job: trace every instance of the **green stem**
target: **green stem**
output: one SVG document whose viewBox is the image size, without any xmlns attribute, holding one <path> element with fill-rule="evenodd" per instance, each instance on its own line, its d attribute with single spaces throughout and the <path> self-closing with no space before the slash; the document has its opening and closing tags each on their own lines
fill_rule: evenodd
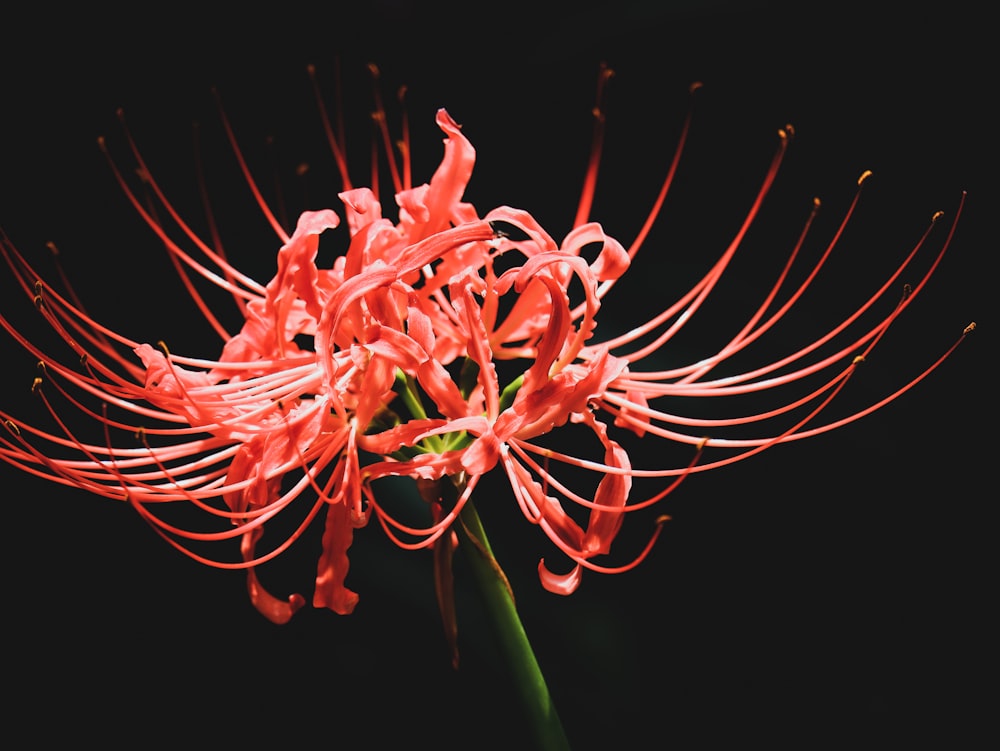
<svg viewBox="0 0 1000 751">
<path fill-rule="evenodd" d="M 540 668 L 517 611 L 510 587 L 492 552 L 479 516 L 472 502 L 468 501 L 460 514 L 460 523 L 455 526 L 460 542 L 470 563 L 473 574 L 493 622 L 505 662 L 510 668 L 539 751 L 568 751 L 569 745 Z"/>
</svg>

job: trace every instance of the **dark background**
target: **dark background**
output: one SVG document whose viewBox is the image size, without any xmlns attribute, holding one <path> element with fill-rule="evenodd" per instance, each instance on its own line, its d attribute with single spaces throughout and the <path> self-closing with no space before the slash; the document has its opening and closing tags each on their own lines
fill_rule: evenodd
<svg viewBox="0 0 1000 751">
<path fill-rule="evenodd" d="M 249 157 L 267 173 L 269 135 L 290 205 L 340 206 L 304 66 L 315 63 L 328 94 L 340 64 L 356 164 L 366 164 L 370 89 L 365 63 L 379 63 L 387 95 L 405 83 L 414 133 L 416 180 L 428 179 L 441 154 L 432 112 L 446 105 L 480 152 L 468 198 L 483 212 L 503 202 L 530 210 L 557 238 L 570 227 L 587 154 L 595 76 L 601 60 L 617 70 L 609 94 L 607 157 L 594 213 L 612 235 L 631 240 L 668 162 L 693 81 L 700 81 L 693 138 L 663 221 L 636 263 L 633 283 L 603 311 L 614 321 L 646 317 L 686 290 L 721 252 L 747 207 L 786 121 L 797 134 L 778 185 L 716 312 L 678 344 L 680 361 L 704 355 L 736 322 L 725 311 L 752 305 L 780 265 L 814 195 L 825 201 L 811 249 L 814 258 L 853 194 L 855 178 L 866 168 L 875 171 L 857 225 L 811 305 L 792 325 L 806 335 L 854 306 L 888 274 L 940 208 L 950 219 L 963 189 L 970 195 L 953 247 L 932 281 L 842 397 L 846 406 L 880 398 L 943 352 L 971 319 L 981 327 L 935 375 L 882 412 L 833 434 L 777 449 L 744 464 L 693 478 L 666 505 L 674 519 L 645 565 L 623 576 L 587 575 L 578 593 L 566 599 L 542 592 L 534 572 L 543 536 L 520 517 L 502 477 L 478 501 L 575 749 L 713 746 L 724 737 L 781 747 L 892 747 L 915 737 L 956 747 L 995 711 L 995 489 L 989 477 L 995 405 L 986 355 L 995 351 L 989 269 L 995 252 L 995 68 L 983 19 L 955 2 L 932 12 L 875 13 L 870 4 L 646 3 L 504 4 L 474 20 L 471 9 L 398 1 L 353 10 L 284 6 L 225 15 L 167 7 L 133 19 L 96 8 L 46 18 L 11 15 L 4 22 L 0 62 L 0 224 L 26 255 L 43 260 L 50 239 L 97 316 L 133 336 L 212 356 L 214 343 L 179 300 L 162 251 L 124 203 L 94 142 L 101 134 L 127 163 L 115 109 L 122 108 L 158 178 L 197 216 L 189 126 L 198 119 L 220 176 L 229 168 L 209 87 L 217 86 Z M 517 713 L 477 601 L 458 568 L 462 669 L 452 672 L 434 603 L 429 555 L 397 551 L 375 524 L 357 534 L 349 583 L 362 597 L 353 616 L 304 609 L 284 628 L 267 623 L 249 606 L 241 574 L 205 568 L 173 552 L 125 507 L 29 479 L 3 466 L 6 731 L 140 748 L 157 738 L 192 744 L 384 747 L 406 740 L 443 749 L 524 747 Z M 237 179 L 219 177 L 213 194 L 236 263 L 266 281 L 276 247 Z M 4 343 L 3 409 L 29 419 L 42 409 L 27 399 L 34 361 Z M 310 592 L 315 553 L 306 545 L 275 568 L 275 590 Z M 291 175 L 303 160 L 311 166 L 304 188 Z M 8 297 L 3 313 L 30 305 Z"/>
</svg>

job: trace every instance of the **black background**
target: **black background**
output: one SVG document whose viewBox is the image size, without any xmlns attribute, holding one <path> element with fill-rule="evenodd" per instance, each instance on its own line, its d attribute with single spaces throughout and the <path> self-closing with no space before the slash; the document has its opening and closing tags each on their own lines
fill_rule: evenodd
<svg viewBox="0 0 1000 751">
<path fill-rule="evenodd" d="M 124 203 L 94 142 L 105 134 L 117 155 L 127 155 L 114 111 L 121 106 L 155 171 L 182 207 L 197 211 L 189 133 L 197 119 L 226 167 L 210 87 L 217 86 L 250 157 L 266 167 L 268 135 L 287 184 L 296 164 L 310 162 L 307 203 L 337 207 L 335 181 L 304 67 L 314 62 L 329 93 L 340 61 L 354 155 L 365 165 L 371 90 L 365 63 L 380 64 L 386 93 L 405 83 L 414 133 L 416 179 L 427 180 L 441 154 L 432 112 L 446 105 L 480 153 L 468 198 L 483 212 L 502 202 L 527 208 L 558 238 L 570 226 L 587 153 L 595 76 L 601 60 L 617 70 L 610 90 L 607 158 L 594 213 L 611 234 L 630 240 L 668 162 L 692 81 L 701 81 L 691 146 L 660 227 L 635 264 L 633 285 L 603 310 L 612 320 L 639 320 L 686 290 L 722 249 L 749 203 L 783 125 L 791 121 L 797 134 L 769 210 L 726 292 L 732 305 L 757 298 L 780 263 L 815 194 L 825 202 L 812 253 L 831 232 L 864 168 L 875 171 L 857 227 L 800 325 L 806 333 L 880 282 L 940 208 L 950 219 L 963 189 L 970 195 L 951 253 L 843 399 L 860 404 L 900 384 L 945 349 L 971 319 L 981 327 L 935 375 L 881 413 L 830 435 L 777 449 L 742 465 L 692 478 L 668 503 L 674 519 L 646 564 L 623 576 L 590 575 L 569 599 L 541 592 L 534 572 L 543 536 L 521 519 L 501 477 L 479 501 L 570 738 L 577 749 L 713 746 L 724 737 L 787 747 L 896 747 L 904 738 L 937 738 L 954 748 L 994 711 L 995 491 L 989 476 L 995 412 L 987 354 L 994 351 L 992 290 L 987 287 L 995 246 L 995 54 L 989 51 L 984 20 L 955 2 L 934 11 L 875 12 L 870 5 L 726 3 L 504 4 L 473 19 L 471 9 L 398 1 L 355 9 L 284 6 L 222 14 L 165 6 L 133 18 L 96 8 L 45 18 L 13 15 L 4 20 L 0 77 L 0 223 L 24 253 L 41 260 L 50 239 L 97 316 L 138 338 L 167 340 L 176 352 L 215 346 L 179 299 L 161 250 Z M 283 628 L 262 620 L 246 599 L 242 575 L 205 568 L 174 553 L 126 508 L 3 469 L 6 731 L 143 748 L 154 738 L 189 743 L 383 748 L 407 740 L 443 749 L 524 747 L 518 716 L 474 594 L 458 570 L 463 668 L 452 672 L 434 604 L 429 555 L 397 551 L 374 524 L 356 536 L 349 583 L 362 597 L 351 617 L 305 609 Z M 264 281 L 276 247 L 237 179 L 220 178 L 214 193 L 233 258 Z M 28 419 L 42 409 L 27 398 L 35 363 L 5 342 L 2 408 Z M 308 589 L 315 554 L 306 548 L 277 567 L 275 590 Z M 681 345 L 702 356 L 727 320 L 724 307 Z M 7 298 L 3 313 L 30 303 Z"/>
</svg>

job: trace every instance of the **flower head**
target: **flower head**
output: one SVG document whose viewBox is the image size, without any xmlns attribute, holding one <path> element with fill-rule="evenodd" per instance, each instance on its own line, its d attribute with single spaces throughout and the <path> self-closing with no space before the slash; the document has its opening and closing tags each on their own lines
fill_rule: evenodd
<svg viewBox="0 0 1000 751">
<path fill-rule="evenodd" d="M 539 579 L 548 590 L 568 595 L 578 587 L 584 569 L 620 573 L 646 557 L 668 516 L 659 516 L 646 546 L 621 558 L 613 544 L 628 514 L 661 503 L 686 477 L 745 459 L 773 446 L 822 433 L 865 416 L 907 391 L 943 361 L 957 343 L 893 392 L 848 414 L 824 420 L 825 411 L 893 323 L 924 287 L 948 247 L 962 204 L 923 275 L 887 308 L 902 273 L 928 243 L 939 214 L 891 276 L 841 322 L 764 364 L 715 375 L 779 323 L 805 293 L 837 246 L 858 202 L 867 172 L 840 224 L 803 280 L 787 289 L 819 206 L 815 201 L 782 272 L 748 319 L 735 325 L 726 345 L 690 363 L 662 366 L 661 355 L 715 289 L 760 213 L 786 153 L 792 129 L 779 130 L 778 148 L 735 236 L 700 281 L 679 299 L 621 334 L 604 335 L 598 320 L 616 285 L 636 260 L 674 179 L 691 119 L 685 121 L 677 150 L 645 222 L 627 247 L 591 218 L 604 132 L 603 91 L 611 72 L 601 69 L 594 143 L 577 215 L 559 242 L 525 210 L 501 205 L 482 214 L 463 198 L 475 163 L 475 148 L 445 109 L 436 113 L 445 153 L 428 183 L 412 185 L 408 128 L 398 151 L 393 149 L 380 99 L 374 120 L 384 138 L 393 181 L 394 218 L 384 216 L 375 170 L 370 187 L 355 187 L 348 173 L 343 134 L 325 126 L 341 177 L 340 208 L 303 212 L 290 233 L 278 221 L 246 165 L 228 121 L 223 121 L 255 200 L 277 236 L 277 271 L 266 285 L 253 280 L 228 260 L 216 239 L 203 239 L 185 222 L 151 174 L 131 136 L 127 140 L 152 203 L 144 202 L 114 160 L 109 160 L 127 198 L 164 245 L 200 311 L 224 343 L 210 358 L 187 356 L 121 335 L 90 317 L 70 286 L 58 290 L 47 285 L 5 236 L 0 248 L 21 287 L 80 363 L 54 358 L 3 316 L 0 325 L 41 364 L 34 390 L 53 417 L 55 428 L 45 429 L 5 412 L 0 458 L 28 472 L 131 504 L 172 546 L 212 566 L 246 570 L 251 600 L 269 619 L 283 623 L 306 602 L 299 594 L 280 599 L 263 589 L 254 569 L 285 551 L 319 516 L 325 525 L 312 605 L 350 614 L 359 597 L 345 585 L 354 531 L 375 518 L 400 547 L 448 550 L 459 516 L 485 473 L 502 471 L 525 518 L 539 527 L 570 564 L 539 562 Z M 374 483 L 387 476 L 413 477 L 430 509 L 422 526 L 400 518 L 380 498 Z M 673 466 L 635 467 L 626 443 L 634 438 L 688 447 L 686 459 Z M 241 318 L 238 329 L 230 332 L 198 292 L 192 278 L 201 276 L 231 295 Z M 690 413 L 694 403 L 725 404 L 747 394 L 771 395 L 773 407 L 745 412 Z M 595 454 L 579 457 L 548 439 L 572 425 L 590 436 Z M 350 236 L 346 251 L 327 267 L 316 261 L 324 233 L 345 231 Z M 265 525 L 295 504 L 300 521 L 282 540 L 268 541 Z M 561 479 L 560 466 L 584 470 L 597 476 L 595 491 L 582 496 Z M 65 402 L 98 424 L 99 438 L 85 438 L 64 416 Z M 239 548 L 239 556 L 220 557 L 214 544 L 229 540 Z M 646 497 L 634 497 L 638 479 L 661 484 Z M 178 504 L 200 511 L 195 522 L 172 513 Z M 457 489 L 453 497 L 438 492 L 446 480 Z"/>
</svg>

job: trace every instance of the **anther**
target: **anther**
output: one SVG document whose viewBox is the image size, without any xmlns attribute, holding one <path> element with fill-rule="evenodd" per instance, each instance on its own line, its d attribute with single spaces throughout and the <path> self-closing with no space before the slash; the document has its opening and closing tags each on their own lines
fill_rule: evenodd
<svg viewBox="0 0 1000 751">
<path fill-rule="evenodd" d="M 31 392 L 36 395 L 41 388 L 43 382 L 43 378 L 39 377 L 34 377 L 31 388 Z"/>
<path fill-rule="evenodd" d="M 692 94 L 703 87 L 704 83 L 700 81 L 696 81 L 691 83 L 689 87 L 689 94 Z"/>
<path fill-rule="evenodd" d="M 168 357 L 170 356 L 170 352 L 164 340 L 158 340 L 157 345 L 164 353 Z"/>
<path fill-rule="evenodd" d="M 854 365 L 858 365 L 865 362 L 865 358 L 863 355 L 859 355 L 854 358 L 852 362 L 852 366 Z"/>
<path fill-rule="evenodd" d="M 932 223 L 936 222 L 938 220 L 944 216 L 944 212 L 942 211 L 937 211 L 932 217 Z"/>
<path fill-rule="evenodd" d="M 963 335 L 966 335 L 970 333 L 976 329 L 976 324 L 975 322 L 971 322 L 963 331 Z"/>
<path fill-rule="evenodd" d="M 655 525 L 660 526 L 667 522 L 672 520 L 672 516 L 664 514 L 659 516 L 655 520 Z"/>
<path fill-rule="evenodd" d="M 10 420 L 4 420 L 4 426 L 14 435 L 20 437 L 20 431 L 18 427 L 15 423 Z"/>
<path fill-rule="evenodd" d="M 858 179 L 857 184 L 860 186 L 868 179 L 873 176 L 872 170 L 865 170 Z"/>
</svg>

